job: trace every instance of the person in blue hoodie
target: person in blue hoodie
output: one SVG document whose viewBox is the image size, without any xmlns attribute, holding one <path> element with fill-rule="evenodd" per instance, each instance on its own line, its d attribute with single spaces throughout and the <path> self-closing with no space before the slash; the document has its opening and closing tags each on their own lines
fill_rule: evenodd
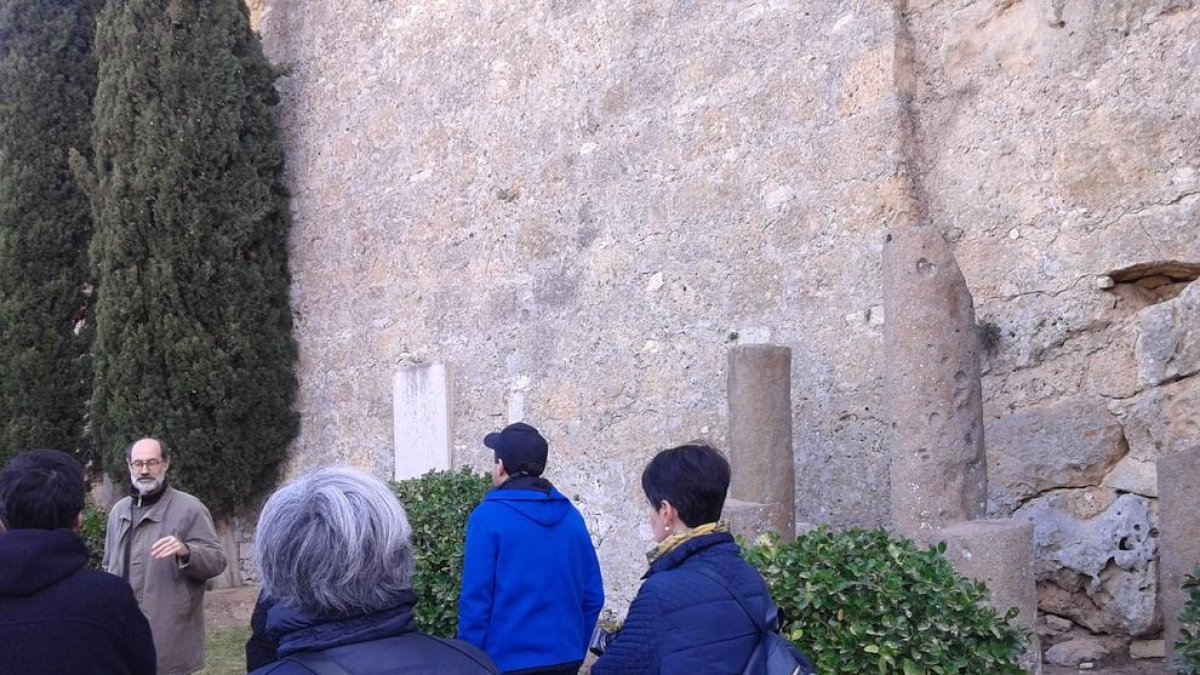
<svg viewBox="0 0 1200 675">
<path fill-rule="evenodd" d="M 486 652 L 504 675 L 575 675 L 582 664 L 590 637 L 604 603 L 602 578 L 596 553 L 582 516 L 571 502 L 542 477 L 548 458 L 548 444 L 537 429 L 525 423 L 515 423 L 485 437 L 484 444 L 494 452 L 493 488 L 468 519 L 458 621 L 458 637 Z"/>
</svg>

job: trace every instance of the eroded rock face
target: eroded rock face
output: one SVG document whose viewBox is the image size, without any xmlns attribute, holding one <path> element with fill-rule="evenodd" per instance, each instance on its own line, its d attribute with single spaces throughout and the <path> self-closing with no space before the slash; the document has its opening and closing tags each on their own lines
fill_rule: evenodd
<svg viewBox="0 0 1200 675">
<path fill-rule="evenodd" d="M 1136 346 L 1138 373 L 1141 382 L 1148 385 L 1156 385 L 1190 376 L 1200 371 L 1200 284 L 1192 283 L 1178 297 L 1146 309 L 1141 312 L 1137 323 L 1138 335 Z"/>
<path fill-rule="evenodd" d="M 1149 389 L 1123 403 L 1123 423 L 1128 439 L 1131 457 L 1143 461 L 1153 461 L 1165 456 L 1200 445 L 1200 377 L 1195 376 L 1172 383 Z"/>
<path fill-rule="evenodd" d="M 1079 507 L 1088 501 L 1087 491 L 1060 490 L 1032 500 L 1014 513 L 1014 517 L 1031 521 L 1034 525 L 1035 567 L 1039 588 L 1039 607 L 1044 611 L 1070 619 L 1094 632 L 1117 633 L 1138 636 L 1151 634 L 1162 627 L 1157 595 L 1157 565 L 1158 537 L 1157 520 L 1150 500 L 1139 495 L 1125 494 L 1118 496 L 1097 515 Z"/>
<path fill-rule="evenodd" d="M 1007 514 L 1026 500 L 1050 489 L 1098 485 L 1103 478 L 1126 453 L 1127 447 L 1122 426 L 1100 401 L 1074 398 L 1047 405 L 1032 407 L 986 423 L 989 497 L 989 513 Z"/>
</svg>

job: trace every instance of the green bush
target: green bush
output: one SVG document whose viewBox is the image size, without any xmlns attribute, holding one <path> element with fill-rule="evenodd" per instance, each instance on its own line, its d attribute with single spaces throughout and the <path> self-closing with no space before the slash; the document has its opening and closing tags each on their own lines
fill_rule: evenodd
<svg viewBox="0 0 1200 675">
<path fill-rule="evenodd" d="M 1189 597 L 1180 618 L 1180 634 L 1175 644 L 1176 671 L 1182 675 L 1200 675 L 1200 566 L 1197 566 L 1193 574 L 1187 577 L 1182 587 Z"/>
<path fill-rule="evenodd" d="M 472 473 L 466 468 L 455 472 L 431 472 L 419 478 L 393 483 L 393 490 L 405 507 L 413 532 L 412 538 L 415 562 L 413 584 L 416 595 L 416 622 L 422 630 L 435 635 L 453 638 L 457 628 L 458 600 L 460 590 L 466 525 L 469 514 L 482 500 L 491 485 L 490 477 Z"/>
<path fill-rule="evenodd" d="M 106 533 L 107 511 L 93 505 L 89 500 L 83 512 L 82 527 L 80 534 L 89 552 L 89 567 L 93 569 L 101 569 Z"/>
<path fill-rule="evenodd" d="M 1001 618 L 989 604 L 985 585 L 959 578 L 944 555 L 944 546 L 919 551 L 912 541 L 891 539 L 884 531 L 853 530 L 835 533 L 824 526 L 798 537 L 794 543 L 780 544 L 776 538 L 748 549 L 745 558 L 760 570 L 779 606 L 783 633 L 814 660 L 818 672 L 831 675 L 836 673 L 971 674 L 1022 674 L 1017 661 L 1025 646 L 1023 632 L 1012 623 L 1016 610 Z"/>
</svg>

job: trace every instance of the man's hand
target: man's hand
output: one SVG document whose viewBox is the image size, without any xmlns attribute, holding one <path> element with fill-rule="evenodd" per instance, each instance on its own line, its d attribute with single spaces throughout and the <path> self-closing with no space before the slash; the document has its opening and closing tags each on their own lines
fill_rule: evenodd
<svg viewBox="0 0 1200 675">
<path fill-rule="evenodd" d="M 157 559 L 161 559 L 173 556 L 183 559 L 188 557 L 190 552 L 186 544 L 182 542 L 175 536 L 169 535 L 158 540 L 153 544 L 150 551 L 153 558 Z"/>
</svg>

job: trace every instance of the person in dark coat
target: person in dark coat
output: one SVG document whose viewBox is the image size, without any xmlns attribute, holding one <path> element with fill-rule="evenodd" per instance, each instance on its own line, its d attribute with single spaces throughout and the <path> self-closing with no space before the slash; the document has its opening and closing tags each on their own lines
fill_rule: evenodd
<svg viewBox="0 0 1200 675">
<path fill-rule="evenodd" d="M 156 655 L 149 625 L 137 604 L 129 585 L 119 577 L 87 568 L 88 550 L 79 536 L 85 491 L 83 469 L 73 457 L 55 450 L 34 450 L 15 456 L 0 474 L 0 521 L 0 673 L 48 675 L 155 675 Z"/>
<path fill-rule="evenodd" d="M 743 559 L 726 523 L 719 521 L 730 480 L 730 465 L 718 451 L 706 445 L 686 445 L 659 452 L 642 473 L 642 485 L 650 507 L 649 521 L 657 547 L 649 554 L 650 565 L 621 630 L 611 637 L 604 652 L 590 670 L 592 675 L 699 675 L 740 675 L 763 635 L 727 589 L 700 571 L 702 567 L 724 579 L 761 617 L 766 615 L 771 602 L 765 583 L 756 570 Z"/>
<path fill-rule="evenodd" d="M 258 609 L 265 613 L 265 637 L 248 646 L 248 659 L 258 659 L 273 643 L 277 660 L 254 670 L 252 675 L 288 675 L 344 671 L 352 675 L 386 675 L 396 673 L 422 673 L 430 675 L 494 675 L 498 671 L 485 654 L 465 642 L 428 636 L 417 629 L 414 619 L 415 596 L 410 583 L 413 566 L 411 531 L 404 509 L 384 483 L 359 471 L 346 468 L 329 468 L 310 473 L 275 492 L 264 506 L 253 545 L 263 587 Z"/>
<path fill-rule="evenodd" d="M 270 664 L 278 659 L 278 646 L 275 641 L 267 637 L 266 630 L 267 615 L 270 608 L 274 603 L 265 594 L 260 591 L 251 618 L 251 634 L 245 645 L 246 665 L 247 672 L 251 672 L 258 668 Z"/>
</svg>

